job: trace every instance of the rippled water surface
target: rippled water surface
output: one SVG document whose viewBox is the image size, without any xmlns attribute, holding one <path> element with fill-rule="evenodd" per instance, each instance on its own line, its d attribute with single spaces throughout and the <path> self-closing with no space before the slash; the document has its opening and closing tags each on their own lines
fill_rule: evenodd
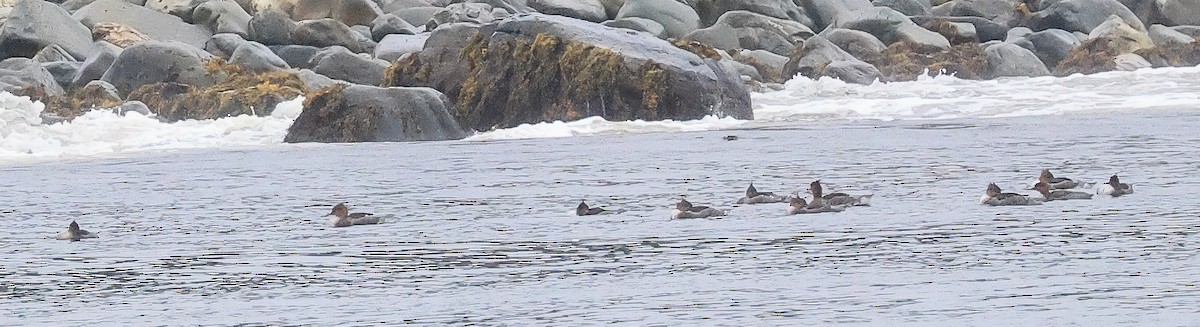
<svg viewBox="0 0 1200 327">
<path fill-rule="evenodd" d="M 1195 325 L 1200 319 L 1200 203 L 1195 196 L 1200 187 L 1200 114 L 1191 108 L 1171 110 L 990 119 L 969 118 L 933 121 L 859 121 L 748 124 L 736 130 L 502 141 L 333 145 L 279 145 L 239 150 L 194 150 L 0 166 L 0 225 L 4 230 L 0 243 L 0 325 L 362 325 L 382 323 L 517 325 L 796 325 L 800 324 L 1023 325 Z M 983 207 L 977 201 L 988 181 L 1013 191 L 1026 188 L 1042 167 L 1066 177 L 1099 182 L 1117 172 L 1138 191 L 1127 197 L 1051 203 L 1034 207 Z M 784 204 L 732 206 L 750 180 L 762 191 L 793 192 L 819 178 L 836 191 L 876 194 L 872 205 L 834 214 L 786 216 Z M 339 200 L 359 210 L 391 215 L 386 224 L 333 229 L 323 216 Z M 731 210 L 723 219 L 669 220 L 670 208 L 682 194 L 694 202 Z M 49 240 L 73 219 L 102 238 L 76 242 Z M 625 213 L 577 218 L 571 211 L 580 199 Z"/>
</svg>

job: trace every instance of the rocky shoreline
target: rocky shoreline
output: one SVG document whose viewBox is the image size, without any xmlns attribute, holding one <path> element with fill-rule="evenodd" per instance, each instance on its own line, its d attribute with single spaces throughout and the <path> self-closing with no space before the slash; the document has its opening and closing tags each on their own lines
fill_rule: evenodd
<svg viewBox="0 0 1200 327">
<path fill-rule="evenodd" d="M 776 89 L 787 79 L 831 77 L 859 84 L 912 80 L 922 75 L 949 73 L 965 79 L 1057 75 L 1200 64 L 1200 0 L 551 0 L 0 0 L 0 89 L 44 102 L 43 122 L 66 121 L 95 108 L 155 115 L 162 120 L 210 119 L 244 114 L 266 116 L 278 102 L 305 95 L 304 110 L 289 130 L 285 142 L 413 141 L 459 139 L 470 133 L 522 124 L 600 116 L 610 120 L 687 120 L 712 115 L 753 120 L 749 92 Z"/>
</svg>

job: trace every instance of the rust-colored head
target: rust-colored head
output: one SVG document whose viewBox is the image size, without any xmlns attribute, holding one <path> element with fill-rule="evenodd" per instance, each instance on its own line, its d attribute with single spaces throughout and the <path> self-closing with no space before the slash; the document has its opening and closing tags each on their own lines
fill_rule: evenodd
<svg viewBox="0 0 1200 327">
<path fill-rule="evenodd" d="M 1039 177 L 1039 181 L 1042 182 L 1047 182 L 1051 181 L 1054 177 L 1054 175 L 1047 169 L 1043 169 L 1040 174 Z"/>
<path fill-rule="evenodd" d="M 1034 190 L 1036 190 L 1044 195 L 1049 195 L 1050 193 L 1050 185 L 1045 182 L 1039 182 L 1034 185 Z"/>
<path fill-rule="evenodd" d="M 806 207 L 807 205 L 806 201 L 802 198 L 801 198 L 797 196 L 796 197 L 792 197 L 789 202 L 790 207 Z"/>
<path fill-rule="evenodd" d="M 335 205 L 332 210 L 330 214 L 336 216 L 340 218 L 342 217 L 346 217 L 349 215 L 349 211 L 347 206 L 343 203 L 338 203 L 340 204 Z"/>
</svg>

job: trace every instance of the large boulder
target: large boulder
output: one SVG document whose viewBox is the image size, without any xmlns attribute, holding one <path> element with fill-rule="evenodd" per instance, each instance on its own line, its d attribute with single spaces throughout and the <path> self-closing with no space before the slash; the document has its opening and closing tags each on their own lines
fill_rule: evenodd
<svg viewBox="0 0 1200 327">
<path fill-rule="evenodd" d="M 601 22 L 607 20 L 608 16 L 603 5 L 600 0 L 530 0 L 528 4 L 530 8 L 534 9 L 541 13 L 565 16 L 595 22 Z"/>
<path fill-rule="evenodd" d="M 511 18 L 481 27 L 460 24 L 435 30 L 421 53 L 405 57 L 389 71 L 387 85 L 432 87 L 445 93 L 458 104 L 455 116 L 464 127 L 477 130 L 554 120 L 572 120 L 592 116 L 601 116 L 610 120 L 698 119 L 710 115 L 748 119 L 753 118 L 747 90 L 742 86 L 740 78 L 728 62 L 718 61 L 717 50 L 710 48 L 699 51 L 704 57 L 646 34 L 608 27 L 566 17 L 532 14 Z"/>
<path fill-rule="evenodd" d="M 312 59 L 323 49 L 311 46 L 294 45 L 286 45 L 282 46 L 269 46 L 273 52 L 281 58 L 291 67 L 305 69 L 310 68 L 315 64 Z"/>
<path fill-rule="evenodd" d="M 427 0 L 379 0 L 379 5 L 383 12 L 387 12 L 388 13 L 407 8 L 422 7 L 435 7 Z"/>
<path fill-rule="evenodd" d="M 701 26 L 710 26 L 716 23 L 719 18 L 727 12 L 736 11 L 747 11 L 775 18 L 793 21 L 806 25 L 813 25 L 812 21 L 800 6 L 789 0 L 700 0 L 691 2 L 701 20 Z"/>
<path fill-rule="evenodd" d="M 411 53 L 421 52 L 429 36 L 428 34 L 416 35 L 392 34 L 385 37 L 376 47 L 374 53 L 374 57 L 388 62 L 394 62 L 402 56 Z"/>
<path fill-rule="evenodd" d="M 306 89 L 298 77 L 292 71 L 276 71 L 258 74 L 248 71 L 237 66 L 224 63 L 219 59 L 214 59 L 206 68 L 207 73 L 214 81 L 206 86 L 169 81 L 143 85 L 128 95 L 125 99 L 140 101 L 154 109 L 159 119 L 167 121 L 175 121 L 189 119 L 212 119 L 243 115 L 267 116 L 278 103 L 292 99 L 305 93 Z"/>
<path fill-rule="evenodd" d="M 616 28 L 620 28 L 643 32 L 647 33 L 657 38 L 664 39 L 668 37 L 665 27 L 658 22 L 648 19 L 636 17 L 630 17 L 628 18 L 617 19 L 604 22 L 602 25 Z"/>
<path fill-rule="evenodd" d="M 1155 2 L 1161 6 L 1159 11 L 1162 14 L 1166 24 L 1171 25 L 1200 25 L 1200 0 L 1160 0 Z"/>
<path fill-rule="evenodd" d="M 836 28 L 828 28 L 818 34 L 841 49 L 851 54 L 856 58 L 865 58 L 879 54 L 887 47 L 874 36 L 866 32 L 855 30 Z"/>
<path fill-rule="evenodd" d="M 389 35 L 396 34 L 402 34 L 411 35 L 420 33 L 423 29 L 419 29 L 394 14 L 385 14 L 377 18 L 372 22 L 371 29 L 371 37 L 373 41 L 380 42 Z"/>
<path fill-rule="evenodd" d="M 456 4 L 452 4 L 436 14 L 426 22 L 426 28 L 431 30 L 443 25 L 455 23 L 464 23 L 485 24 L 496 20 L 500 18 L 493 14 L 495 8 L 488 4 L 484 3 L 460 3 Z"/>
<path fill-rule="evenodd" d="M 1073 32 L 1089 33 L 1095 28 L 1101 24 L 1111 15 L 1117 15 L 1127 24 L 1139 31 L 1145 31 L 1145 26 L 1137 16 L 1125 6 L 1116 0 L 1058 0 L 1041 10 L 1033 14 L 1029 19 L 1027 26 L 1035 31 L 1055 28 Z"/>
<path fill-rule="evenodd" d="M 1036 55 L 1027 49 L 1021 47 L 1010 43 L 1002 43 L 990 46 L 984 49 L 987 59 L 988 66 L 987 75 L 992 78 L 1001 77 L 1028 76 L 1041 76 L 1050 75 L 1049 71 Z"/>
<path fill-rule="evenodd" d="M 1024 15 L 1017 10 L 1017 4 L 1025 0 L 954 0 L 938 6 L 932 9 L 932 14 L 938 16 L 970 16 L 979 17 L 994 21 L 1010 27 L 1020 25 L 1024 19 Z"/>
<path fill-rule="evenodd" d="M 204 69 L 205 61 L 212 58 L 211 54 L 181 42 L 174 42 L 148 41 L 124 49 L 117 57 L 110 68 L 101 79 L 115 86 L 123 96 L 128 94 L 143 85 L 162 82 L 174 82 L 203 87 L 211 84 L 211 80 L 206 75 Z"/>
<path fill-rule="evenodd" d="M 223 33 L 221 34 L 215 34 L 205 45 L 204 50 L 213 55 L 225 59 L 229 59 L 237 48 L 248 41 L 236 34 L 228 33 Z"/>
<path fill-rule="evenodd" d="M 250 41 L 246 41 L 234 50 L 228 62 L 254 73 L 262 73 L 286 69 L 290 69 L 290 66 L 270 49 L 266 46 L 256 42 Z"/>
<path fill-rule="evenodd" d="M 399 17 L 405 21 L 410 23 L 417 27 L 425 27 L 426 30 L 432 30 L 427 26 L 434 16 L 446 10 L 445 8 L 437 7 L 413 7 L 411 8 L 406 8 L 394 11 L 390 13 Z"/>
<path fill-rule="evenodd" d="M 78 73 L 72 83 L 72 88 L 78 88 L 83 86 L 92 81 L 101 79 L 115 61 L 117 56 L 122 50 L 118 47 L 103 41 L 98 41 L 93 44 L 94 54 L 83 62 Z"/>
<path fill-rule="evenodd" d="M 342 22 L 332 19 L 327 18 L 323 19 L 309 20 L 299 22 L 293 36 L 293 43 L 300 45 L 306 45 L 318 47 L 341 46 L 355 53 L 361 53 L 367 51 L 362 42 L 363 36 Z"/>
<path fill-rule="evenodd" d="M 247 31 L 248 39 L 257 42 L 267 45 L 284 45 L 291 44 L 297 25 L 287 14 L 277 10 L 264 10 L 256 13 L 249 21 Z"/>
<path fill-rule="evenodd" d="M 210 0 L 147 0 L 143 6 L 160 12 L 176 16 L 186 21 L 191 21 L 194 9 L 203 3 L 210 2 Z"/>
<path fill-rule="evenodd" d="M 43 63 L 62 61 L 67 61 L 74 62 L 78 61 L 60 46 L 52 44 L 53 45 L 46 46 L 32 57 L 33 60 Z"/>
<path fill-rule="evenodd" d="M 40 63 L 28 58 L 10 58 L 0 61 L 0 90 L 19 95 L 27 95 L 39 98 L 47 96 L 60 96 L 66 93 L 56 80 L 54 75 L 45 69 Z"/>
<path fill-rule="evenodd" d="M 957 44 L 948 49 L 931 48 L 926 46 L 899 42 L 888 46 L 880 55 L 862 58 L 878 68 L 884 76 L 884 81 L 910 81 L 925 75 L 951 74 L 962 79 L 979 79 L 986 78 L 988 66 L 987 57 L 980 45 L 969 43 Z"/>
<path fill-rule="evenodd" d="M 1089 39 L 1106 39 L 1110 41 L 1109 45 L 1120 53 L 1130 53 L 1140 49 L 1147 49 L 1153 47 L 1154 43 L 1148 34 L 1129 25 L 1120 17 L 1116 15 L 1112 15 L 1104 22 L 1089 33 Z"/>
<path fill-rule="evenodd" d="M 870 33 L 886 44 L 898 42 L 904 42 L 945 49 L 950 48 L 950 42 L 943 36 L 917 25 L 907 17 L 891 8 L 883 7 L 873 7 L 866 9 L 860 10 L 841 15 L 830 25 L 834 27 L 858 30 Z"/>
<path fill-rule="evenodd" d="M 72 81 L 78 74 L 82 63 L 69 61 L 55 61 L 57 62 L 42 63 L 43 68 L 52 75 L 56 83 L 64 90 L 70 87 Z"/>
<path fill-rule="evenodd" d="M 443 94 L 433 89 L 417 87 L 382 87 L 358 85 L 346 86 L 334 85 L 309 95 L 305 101 L 302 113 L 289 128 L 284 141 L 289 143 L 308 142 L 368 142 L 423 141 L 451 140 L 464 138 L 468 135 L 449 114 L 454 104 Z"/>
<path fill-rule="evenodd" d="M 342 47 L 335 46 L 326 49 L 316 55 L 313 60 L 317 63 L 311 69 L 315 72 L 332 78 L 357 84 L 378 85 L 383 81 L 384 74 L 390 64 L 386 61 L 373 58 L 364 54 L 355 54 Z"/>
<path fill-rule="evenodd" d="M 368 25 L 378 17 L 385 14 L 375 1 L 369 0 L 335 0 L 326 2 L 332 2 L 332 8 L 331 17 L 340 21 L 348 26 L 363 25 Z"/>
<path fill-rule="evenodd" d="M 871 9 L 875 6 L 869 0 L 793 0 L 796 4 L 800 5 L 804 12 L 808 14 L 812 21 L 811 27 L 815 30 L 823 30 L 828 26 L 839 20 L 844 20 L 844 16 L 852 15 L 856 11 Z"/>
<path fill-rule="evenodd" d="M 75 12 L 72 17 L 79 21 L 89 28 L 99 23 L 112 22 L 123 24 L 144 33 L 154 40 L 163 41 L 175 41 L 182 42 L 197 48 L 202 48 L 209 38 L 214 34 L 204 27 L 188 24 L 178 17 L 119 0 L 98 0 Z"/>
<path fill-rule="evenodd" d="M 751 67 L 755 69 L 760 81 L 772 83 L 782 83 L 793 76 L 784 76 L 783 70 L 789 59 L 788 57 L 779 55 L 765 50 L 741 50 L 732 54 L 732 58 L 738 62 Z"/>
<path fill-rule="evenodd" d="M 46 46 L 53 45 L 58 45 L 73 57 L 79 59 L 85 59 L 91 55 L 91 34 L 89 29 L 73 19 L 67 11 L 52 3 L 38 0 L 21 0 L 13 7 L 9 17 L 0 28 L 0 60 L 12 57 L 32 57 Z"/>
<path fill-rule="evenodd" d="M 980 43 L 995 40 L 1004 40 L 1010 27 L 992 21 L 981 17 L 948 17 L 926 16 L 915 16 L 909 18 L 915 23 L 927 29 L 936 30 L 935 26 L 943 24 L 946 22 L 955 23 L 966 23 L 971 24 L 974 28 L 976 37 Z"/>
<path fill-rule="evenodd" d="M 620 8 L 625 4 L 625 0 L 599 0 L 605 8 L 607 17 L 611 19 L 616 17 L 619 12 Z"/>
<path fill-rule="evenodd" d="M 1071 52 L 1070 51 L 1082 44 L 1072 33 L 1058 29 L 1049 29 L 1032 33 L 1025 37 L 1033 46 L 1035 55 L 1048 67 L 1054 67 Z"/>
<path fill-rule="evenodd" d="M 252 17 L 240 6 L 235 2 L 224 0 L 226 1 L 211 1 L 205 2 L 197 6 L 192 14 L 193 22 L 206 27 L 214 33 L 234 33 L 244 38 L 248 38 L 248 29 L 249 23 Z"/>
<path fill-rule="evenodd" d="M 700 27 L 700 20 L 698 15 L 692 7 L 674 0 L 626 0 L 624 5 L 617 14 L 616 19 L 629 18 L 642 18 L 652 20 L 664 26 L 667 37 L 678 38 L 685 36 Z"/>
<path fill-rule="evenodd" d="M 1148 34 L 1154 44 L 1158 45 L 1177 44 L 1187 44 L 1196 42 L 1196 38 L 1185 34 L 1166 26 L 1155 24 L 1148 29 Z"/>
<path fill-rule="evenodd" d="M 877 80 L 881 79 L 882 74 L 877 68 L 852 56 L 821 36 L 814 36 L 805 41 L 802 48 L 790 57 L 783 70 L 785 78 L 800 75 L 810 78 L 818 78 L 822 76 L 829 76 L 849 83 L 870 84 Z"/>
<path fill-rule="evenodd" d="M 766 50 L 784 56 L 790 55 L 803 40 L 814 35 L 813 31 L 803 24 L 787 20 L 774 18 L 746 11 L 731 11 L 726 13 L 711 27 L 697 30 L 687 35 L 682 39 L 698 41 L 720 49 L 730 50 L 735 49 Z"/>
<path fill-rule="evenodd" d="M 889 7 L 908 16 L 921 16 L 930 15 L 932 10 L 930 1 L 926 0 L 876 0 L 872 2 L 876 6 Z"/>
<path fill-rule="evenodd" d="M 93 39 L 107 42 L 121 48 L 125 48 L 142 42 L 149 41 L 150 37 L 128 25 L 114 22 L 101 22 L 92 26 L 92 35 Z"/>
</svg>

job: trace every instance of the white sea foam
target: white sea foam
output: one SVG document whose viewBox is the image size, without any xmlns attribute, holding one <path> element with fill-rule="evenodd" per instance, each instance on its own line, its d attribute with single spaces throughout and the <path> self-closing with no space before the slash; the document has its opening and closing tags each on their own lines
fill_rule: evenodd
<svg viewBox="0 0 1200 327">
<path fill-rule="evenodd" d="M 241 116 L 209 120 L 188 120 L 171 123 L 161 122 L 155 118 L 135 113 L 120 115 L 107 110 L 90 111 L 69 122 L 43 125 L 40 115 L 44 108 L 41 102 L 32 102 L 26 97 L 18 97 L 8 93 L 0 93 L 0 158 L 25 157 L 73 157 L 99 154 L 171 149 L 207 148 L 281 143 L 288 127 L 298 115 L 302 107 L 303 97 L 278 104 L 270 117 Z"/>
<path fill-rule="evenodd" d="M 478 134 L 467 139 L 474 141 L 534 138 L 565 137 L 583 135 L 620 134 L 633 133 L 702 131 L 733 128 L 750 122 L 731 118 L 718 118 L 714 116 L 708 116 L 699 120 L 685 121 L 666 120 L 662 121 L 620 121 L 616 122 L 608 121 L 600 117 L 591 117 L 575 121 L 567 122 L 558 121 L 546 123 L 530 124 L 522 124 L 515 127 Z"/>
</svg>

